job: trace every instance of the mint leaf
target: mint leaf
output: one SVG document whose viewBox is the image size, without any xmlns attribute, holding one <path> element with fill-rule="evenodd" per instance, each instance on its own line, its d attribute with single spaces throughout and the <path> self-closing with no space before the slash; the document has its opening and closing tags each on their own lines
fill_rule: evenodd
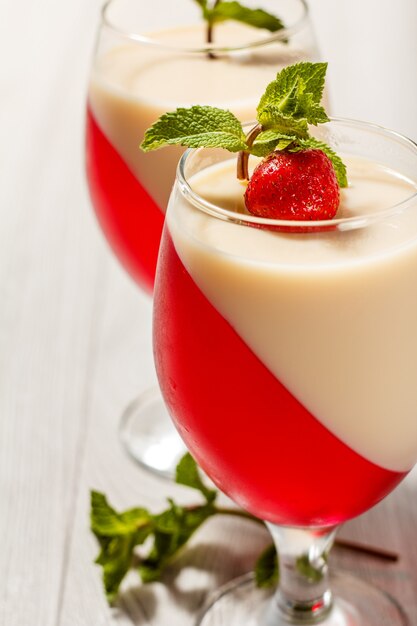
<svg viewBox="0 0 417 626">
<path fill-rule="evenodd" d="M 112 538 L 105 542 L 104 540 L 100 541 L 101 547 L 101 551 L 95 562 L 102 566 L 102 576 L 106 597 L 109 603 L 113 603 L 117 596 L 121 582 L 130 569 L 132 564 L 133 549 L 136 545 L 133 537 L 129 535 L 122 538 Z"/>
<path fill-rule="evenodd" d="M 259 122 L 266 128 L 280 126 L 284 123 L 287 125 L 293 121 L 295 134 L 299 135 L 301 131 L 308 131 L 308 125 L 330 121 L 320 103 L 322 98 L 327 64 L 321 63 L 301 62 L 285 68 L 278 73 L 276 79 L 268 85 L 261 99 L 257 109 Z"/>
<path fill-rule="evenodd" d="M 332 162 L 340 188 L 346 187 L 348 183 L 347 178 L 346 167 L 341 159 L 330 146 L 310 136 L 309 126 L 327 122 L 329 118 L 320 103 L 323 93 L 327 63 L 321 63 L 301 62 L 283 69 L 267 87 L 261 99 L 257 110 L 259 123 L 262 130 L 257 136 L 246 152 L 263 158 L 275 150 L 283 150 L 298 151 L 302 149 L 315 148 L 322 150 Z M 239 159 L 238 176 L 243 179 L 248 178 L 247 155 L 243 158 L 241 153 Z"/>
<path fill-rule="evenodd" d="M 146 152 L 157 149 L 163 146 L 175 144 L 192 148 L 205 147 L 224 148 L 232 152 L 238 152 L 247 148 L 241 122 L 229 111 L 207 106 L 194 106 L 188 109 L 180 107 L 174 112 L 164 114 L 146 131 L 144 139 L 141 145 L 141 149 Z"/>
<path fill-rule="evenodd" d="M 114 536 L 127 535 L 137 531 L 140 528 L 147 525 L 150 520 L 150 515 L 146 509 L 138 508 L 131 509 L 119 515 L 108 503 L 104 494 L 92 490 L 91 497 L 91 528 L 94 533 L 101 535 L 110 537 Z"/>
<path fill-rule="evenodd" d="M 146 152 L 171 144 L 181 145 L 193 148 L 204 147 L 224 148 L 232 152 L 239 152 L 237 168 L 237 177 L 241 180 L 249 180 L 248 154 L 264 157 L 276 150 L 286 150 L 296 151 L 304 148 L 315 147 L 321 149 L 332 161 L 340 187 L 347 187 L 346 167 L 331 147 L 310 137 L 309 125 L 316 125 L 330 121 L 321 103 L 327 67 L 327 63 L 301 62 L 285 68 L 277 74 L 276 79 L 267 86 L 257 108 L 258 123 L 245 137 L 240 121 L 229 111 L 207 106 L 194 106 L 188 109 L 179 107 L 175 112 L 165 114 L 146 131 L 141 147 Z M 223 4 L 216 3 L 209 11 L 218 10 Z M 223 6 L 235 6 L 235 2 L 224 2 Z"/>
<path fill-rule="evenodd" d="M 208 18 L 211 23 L 216 23 L 228 20 L 232 20 L 244 23 L 256 28 L 265 29 L 271 32 L 276 32 L 284 28 L 283 22 L 277 17 L 261 9 L 252 9 L 245 7 L 236 1 L 224 1 L 216 5 L 208 14 Z"/>
<path fill-rule="evenodd" d="M 341 158 L 334 152 L 332 148 L 325 143 L 320 141 L 313 137 L 309 137 L 308 139 L 302 139 L 298 140 L 298 146 L 290 151 L 296 151 L 309 148 L 322 150 L 328 157 L 331 161 L 334 167 L 339 186 L 342 188 L 346 188 L 348 184 L 346 167 Z"/>
<path fill-rule="evenodd" d="M 279 578 L 278 560 L 277 551 L 273 543 L 262 552 L 255 565 L 255 581 L 257 586 L 261 588 L 276 586 Z"/>
<path fill-rule="evenodd" d="M 151 582 L 159 579 L 164 569 L 169 562 L 187 542 L 194 533 L 208 518 L 216 513 L 215 508 L 209 504 L 189 509 L 177 505 L 173 500 L 169 500 L 170 507 L 163 513 L 155 517 L 155 528 L 153 546 L 149 555 L 139 566 L 139 573 L 143 582 Z"/>
<path fill-rule="evenodd" d="M 186 484 L 202 492 L 206 499 L 206 504 L 192 507 L 182 507 L 170 499 L 168 509 L 153 516 L 146 508 L 134 508 L 118 513 L 108 502 L 104 494 L 96 491 L 91 491 L 91 529 L 100 545 L 100 552 L 95 561 L 102 569 L 103 584 L 108 602 L 112 603 L 117 596 L 121 582 L 132 567 L 139 560 L 138 570 L 143 582 L 149 582 L 159 579 L 168 563 L 186 543 L 197 529 L 211 516 L 221 511 L 213 505 L 217 491 L 206 488 L 200 478 L 194 461 L 187 458 L 180 463 L 179 474 Z M 143 544 L 147 538 L 150 542 L 149 549 L 141 561 L 135 553 L 135 547 Z"/>
<path fill-rule="evenodd" d="M 308 124 L 307 120 L 303 118 L 297 119 L 291 116 L 285 116 L 273 105 L 267 105 L 258 119 L 265 130 L 273 130 L 284 135 L 289 135 L 307 139 L 309 135 Z"/>
<path fill-rule="evenodd" d="M 267 156 L 275 150 L 284 150 L 290 146 L 293 142 L 297 140 L 297 136 L 288 136 L 276 130 L 268 130 L 260 133 L 255 140 L 250 150 L 250 151 L 254 156 L 263 157 Z"/>
<path fill-rule="evenodd" d="M 140 508 L 130 509 L 119 515 L 109 504 L 105 496 L 95 490 L 91 494 L 91 529 L 98 541 L 101 550 L 95 562 L 101 566 L 103 571 L 103 583 L 108 601 L 113 602 L 118 592 L 120 584 L 132 565 L 133 553 L 135 546 L 142 544 L 152 531 L 152 518 L 146 509 Z"/>
<path fill-rule="evenodd" d="M 265 29 L 271 32 L 277 32 L 285 27 L 282 21 L 277 17 L 261 9 L 252 9 L 244 6 L 236 1 L 227 1 L 219 0 L 212 2 L 210 7 L 207 0 L 195 0 L 202 10 L 203 18 L 207 21 L 208 25 L 213 26 L 214 24 L 230 20 L 241 22 L 246 24 L 255 28 Z"/>
<path fill-rule="evenodd" d="M 179 462 L 176 468 L 176 473 L 175 482 L 192 488 L 200 491 L 208 503 L 212 503 L 216 498 L 217 494 L 216 490 L 210 489 L 204 485 L 202 480 L 196 463 L 191 454 L 186 453 Z"/>
</svg>

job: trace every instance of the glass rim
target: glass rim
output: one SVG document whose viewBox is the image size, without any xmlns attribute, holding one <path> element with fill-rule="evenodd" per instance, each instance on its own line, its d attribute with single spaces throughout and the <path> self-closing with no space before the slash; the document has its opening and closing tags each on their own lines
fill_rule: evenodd
<svg viewBox="0 0 417 626">
<path fill-rule="evenodd" d="M 108 10 L 117 0 L 106 0 L 101 9 L 101 19 L 102 25 L 118 35 L 142 45 L 157 48 L 163 50 L 174 51 L 193 54 L 214 53 L 224 53 L 249 49 L 265 46 L 277 42 L 281 42 L 288 39 L 300 30 L 305 24 L 309 17 L 309 9 L 306 0 L 296 0 L 301 6 L 303 10 L 302 16 L 291 25 L 282 29 L 267 37 L 260 39 L 256 39 L 237 45 L 231 46 L 219 45 L 212 43 L 196 47 L 188 47 L 165 44 L 151 37 L 125 29 L 119 27 L 112 23 L 108 15 Z"/>
<path fill-rule="evenodd" d="M 176 172 L 176 181 L 183 196 L 198 209 L 216 218 L 242 225 L 249 225 L 262 227 L 273 227 L 277 230 L 289 232 L 320 232 L 332 230 L 349 230 L 362 227 L 378 222 L 387 217 L 404 211 L 417 202 L 417 180 L 415 181 L 416 191 L 400 202 L 379 211 L 358 216 L 336 218 L 324 220 L 287 220 L 258 217 L 250 214 L 240 213 L 219 207 L 205 199 L 192 189 L 185 173 L 185 169 L 188 159 L 195 154 L 208 148 L 198 148 L 196 149 L 187 149 L 179 160 Z M 339 117 L 330 117 L 330 122 L 354 126 L 383 135 L 412 149 L 417 154 L 417 143 L 406 136 L 377 124 L 349 118 Z M 254 127 L 255 121 L 243 125 L 244 129 Z"/>
</svg>

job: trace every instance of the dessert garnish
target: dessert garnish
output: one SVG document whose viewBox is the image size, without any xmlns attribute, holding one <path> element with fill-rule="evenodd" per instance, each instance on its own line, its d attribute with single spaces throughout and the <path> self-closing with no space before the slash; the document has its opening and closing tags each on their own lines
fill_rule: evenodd
<svg viewBox="0 0 417 626">
<path fill-rule="evenodd" d="M 188 452 L 179 462 L 176 469 L 176 482 L 196 490 L 201 496 L 201 504 L 183 506 L 169 498 L 167 509 L 154 515 L 146 508 L 138 507 L 119 513 L 110 505 L 105 495 L 96 491 L 91 491 L 91 529 L 100 546 L 100 552 L 95 562 L 102 567 L 103 583 L 107 599 L 111 604 L 117 597 L 120 585 L 126 575 L 132 568 L 136 569 L 143 583 L 149 583 L 160 579 L 164 571 L 195 532 L 206 520 L 215 515 L 231 515 L 250 520 L 262 525 L 265 523 L 239 508 L 227 508 L 219 506 L 216 501 L 218 492 L 206 486 L 202 480 L 197 465 Z M 259 567 L 261 583 L 265 586 L 268 577 L 269 567 L 273 568 L 271 575 L 275 576 L 276 567 L 270 556 L 267 563 L 263 557 Z M 139 546 L 143 549 L 140 554 L 136 552 Z"/>
<path fill-rule="evenodd" d="M 240 22 L 256 28 L 265 29 L 271 32 L 276 32 L 285 28 L 283 22 L 277 17 L 261 9 L 253 9 L 246 7 L 237 1 L 219 0 L 212 2 L 208 0 L 195 0 L 202 10 L 203 18 L 207 24 L 207 43 L 213 43 L 213 28 L 215 24 L 231 20 Z"/>
<path fill-rule="evenodd" d="M 246 209 L 251 213 L 266 218 L 292 220 L 316 220 L 331 219 L 336 213 L 339 203 L 339 189 L 347 186 L 346 168 L 342 160 L 331 147 L 310 134 L 310 127 L 330 121 L 321 103 L 328 63 L 301 62 L 284 68 L 268 86 L 259 103 L 257 110 L 257 124 L 245 135 L 241 123 L 230 111 L 208 106 L 195 105 L 190 108 L 179 108 L 163 115 L 146 131 L 141 147 L 146 152 L 168 145 L 179 145 L 192 148 L 204 147 L 221 148 L 238 154 L 237 165 L 237 178 L 248 182 L 245 194 Z M 248 163 L 249 155 L 260 157 L 264 160 L 256 167 L 250 181 Z"/>
</svg>

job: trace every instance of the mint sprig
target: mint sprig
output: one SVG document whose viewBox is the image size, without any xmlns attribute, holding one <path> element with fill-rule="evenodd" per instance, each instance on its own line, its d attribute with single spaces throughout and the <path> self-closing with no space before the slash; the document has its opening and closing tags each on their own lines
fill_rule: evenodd
<svg viewBox="0 0 417 626">
<path fill-rule="evenodd" d="M 326 123 L 329 119 L 321 103 L 325 81 L 327 63 L 302 62 L 284 68 L 266 88 L 257 108 L 257 125 L 249 134 L 245 136 L 241 123 L 230 111 L 208 106 L 194 106 L 188 109 L 180 108 L 173 112 L 165 114 L 146 131 L 144 140 L 141 145 L 142 150 L 149 151 L 171 144 L 194 148 L 201 147 L 224 148 L 232 152 L 239 152 L 238 163 L 238 178 L 248 179 L 248 161 L 249 155 L 265 157 L 276 150 L 285 150 L 296 151 L 309 148 L 320 148 L 329 158 L 333 165 L 339 186 L 347 187 L 346 168 L 342 160 L 331 147 L 310 135 L 310 126 Z"/>
<path fill-rule="evenodd" d="M 143 583 L 149 583 L 160 579 L 165 569 L 203 523 L 212 516 L 220 514 L 242 517 L 263 524 L 260 520 L 241 510 L 224 508 L 216 505 L 217 491 L 206 486 L 202 480 L 194 460 L 188 452 L 177 465 L 176 482 L 197 490 L 203 498 L 203 504 L 185 507 L 178 504 L 172 499 L 168 499 L 168 507 L 160 513 L 154 514 L 144 508 L 135 508 L 119 513 L 110 505 L 105 495 L 96 491 L 91 491 L 91 508 L 90 513 L 91 529 L 100 546 L 100 553 L 94 562 L 102 567 L 103 585 L 108 602 L 112 603 L 116 600 L 120 586 L 127 573 L 133 568 L 137 571 Z M 140 557 L 135 551 L 142 545 Z"/>
<path fill-rule="evenodd" d="M 276 32 L 285 28 L 281 19 L 276 16 L 269 13 L 262 9 L 252 9 L 244 6 L 236 1 L 221 1 L 211 9 L 206 9 L 205 14 L 207 20 L 214 24 L 230 20 L 237 21 L 256 28 L 265 29 L 271 32 Z"/>
<path fill-rule="evenodd" d="M 275 128 L 281 124 L 293 126 L 294 130 L 299 129 L 300 134 L 308 133 L 308 124 L 316 125 L 330 121 L 321 103 L 324 88 L 327 63 L 300 62 L 285 68 L 278 73 L 277 78 L 268 85 L 259 103 L 257 110 L 258 120 L 265 129 Z"/>
<path fill-rule="evenodd" d="M 214 503 L 217 497 L 217 490 L 208 488 L 205 484 L 202 479 L 197 465 L 191 454 L 186 453 L 180 460 L 176 467 L 175 480 L 176 483 L 195 489 L 201 493 L 209 505 L 210 504 Z"/>
<path fill-rule="evenodd" d="M 261 157 L 265 157 L 275 150 L 284 150 L 286 149 L 297 141 L 297 137 L 294 135 L 287 135 L 279 130 L 268 130 L 264 131 L 261 131 L 256 137 L 250 148 L 250 153 L 255 156 Z"/>
<path fill-rule="evenodd" d="M 239 120 L 229 111 L 207 106 L 194 106 L 190 108 L 179 108 L 174 112 L 163 114 L 146 132 L 144 140 L 141 145 L 141 149 L 146 152 L 157 149 L 166 145 L 179 145 L 193 148 L 204 147 L 210 147 L 223 148 L 232 152 L 237 152 L 246 149 L 245 135 Z"/>
<path fill-rule="evenodd" d="M 113 602 L 117 595 L 121 582 L 131 567 L 134 547 L 143 544 L 152 531 L 152 517 L 146 509 L 131 509 L 122 513 L 117 513 L 109 504 L 104 494 L 92 490 L 91 495 L 91 529 L 98 541 L 101 550 L 95 562 L 103 568 L 103 583 L 108 601 Z"/>
<path fill-rule="evenodd" d="M 253 9 L 246 7 L 237 1 L 217 0 L 210 3 L 209 0 L 195 0 L 202 10 L 203 19 L 207 22 L 208 28 L 208 43 L 212 43 L 212 30 L 214 25 L 222 22 L 231 20 L 240 22 L 259 29 L 265 29 L 271 32 L 276 32 L 285 28 L 281 19 L 262 9 Z"/>
</svg>

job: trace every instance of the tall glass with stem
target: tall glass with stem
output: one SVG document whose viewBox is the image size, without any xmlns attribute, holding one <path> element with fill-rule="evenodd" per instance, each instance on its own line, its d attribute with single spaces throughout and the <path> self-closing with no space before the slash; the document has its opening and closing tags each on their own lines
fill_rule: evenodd
<svg viewBox="0 0 417 626">
<path fill-rule="evenodd" d="M 116 256 L 138 285 L 152 294 L 157 256 L 166 206 L 175 175 L 176 164 L 181 153 L 180 148 L 146 155 L 138 149 L 145 131 L 164 111 L 195 104 L 207 104 L 231 109 L 241 120 L 254 118 L 258 94 L 283 66 L 298 60 L 316 60 L 318 54 L 305 0 L 244 0 L 249 8 L 261 8 L 274 14 L 278 11 L 285 28 L 273 33 L 231 21 L 217 25 L 210 32 L 201 19 L 201 10 L 195 0 L 153 0 L 149 2 L 134 0 L 109 0 L 102 10 L 100 29 L 89 87 L 86 134 L 87 174 L 92 202 L 102 229 Z M 171 426 L 158 392 L 151 390 L 130 405 L 124 416 L 121 432 L 124 443 L 131 454 L 143 465 L 163 474 L 172 475 L 177 461 L 183 452 L 183 446 Z"/>
<path fill-rule="evenodd" d="M 314 133 L 334 147 L 348 165 L 349 188 L 341 191 L 341 204 L 335 219 L 326 221 L 290 222 L 253 217 L 244 209 L 242 183 L 235 178 L 236 160 L 224 151 L 203 149 L 186 153 L 181 159 L 162 238 L 154 296 L 154 352 L 161 389 L 176 426 L 194 457 L 212 480 L 240 506 L 267 522 L 280 554 L 280 586 L 273 600 L 246 578 L 222 590 L 201 620 L 202 625 L 276 626 L 284 624 L 322 623 L 331 626 L 391 626 L 407 623 L 396 603 L 369 585 L 339 576 L 329 577 L 327 558 L 338 525 L 372 507 L 397 485 L 417 460 L 417 186 L 417 145 L 402 136 L 373 125 L 347 120 L 334 120 Z"/>
</svg>

